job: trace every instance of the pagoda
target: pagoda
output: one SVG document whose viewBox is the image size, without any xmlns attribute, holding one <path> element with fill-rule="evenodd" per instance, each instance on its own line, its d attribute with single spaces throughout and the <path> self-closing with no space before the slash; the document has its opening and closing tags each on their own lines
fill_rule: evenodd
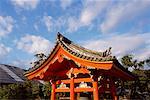
<svg viewBox="0 0 150 100">
<path fill-rule="evenodd" d="M 116 79 L 124 80 L 134 80 L 135 76 L 133 75 L 120 64 L 116 58 L 116 57 L 112 56 L 111 52 L 111 48 L 109 48 L 103 52 L 99 52 L 87 49 L 74 43 L 70 40 L 63 36 L 62 34 L 58 33 L 56 43 L 50 54 L 44 62 L 39 65 L 32 68 L 25 73 L 25 76 L 30 80 L 42 80 L 46 81 L 51 82 L 52 88 L 51 95 L 51 99 L 49 100 L 56 100 L 56 94 L 61 92 L 65 93 L 65 92 L 69 93 L 69 96 L 70 100 L 78 100 L 78 95 L 82 94 L 83 93 L 87 93 L 91 94 L 89 100 L 100 100 L 101 96 L 105 93 L 109 93 L 111 96 L 113 100 L 117 100 L 118 98 L 116 92 Z"/>
</svg>

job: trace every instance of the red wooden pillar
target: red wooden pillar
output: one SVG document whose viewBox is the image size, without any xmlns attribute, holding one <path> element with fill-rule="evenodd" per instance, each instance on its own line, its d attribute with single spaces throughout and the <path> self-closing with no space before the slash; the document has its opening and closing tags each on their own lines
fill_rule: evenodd
<svg viewBox="0 0 150 100">
<path fill-rule="evenodd" d="M 112 93 L 113 100 L 118 100 L 118 98 L 116 94 L 116 90 L 117 89 L 113 88 Z"/>
<path fill-rule="evenodd" d="M 94 90 L 93 91 L 94 100 L 99 100 L 98 89 L 98 85 L 97 81 L 93 81 L 95 82 L 92 82 Z"/>
<path fill-rule="evenodd" d="M 113 94 L 113 100 L 118 100 L 118 98 L 116 94 L 116 88 L 114 82 L 113 83 L 113 91 L 112 96 Z"/>
<path fill-rule="evenodd" d="M 72 76 L 70 83 L 70 100 L 74 100 L 75 96 L 74 95 L 74 78 Z"/>
<path fill-rule="evenodd" d="M 118 98 L 116 94 L 116 90 L 115 81 L 114 83 L 113 79 L 110 79 L 111 86 L 112 88 L 111 87 L 111 92 L 113 99 L 114 100 L 118 100 Z"/>
<path fill-rule="evenodd" d="M 55 94 L 56 84 L 55 82 L 52 82 L 52 87 L 51 96 L 51 100 L 55 100 L 56 98 Z"/>
</svg>

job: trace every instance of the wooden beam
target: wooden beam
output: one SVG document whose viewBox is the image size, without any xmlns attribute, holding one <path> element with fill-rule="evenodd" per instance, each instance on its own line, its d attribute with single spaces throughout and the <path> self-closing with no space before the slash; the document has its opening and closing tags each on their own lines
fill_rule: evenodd
<svg viewBox="0 0 150 100">
<path fill-rule="evenodd" d="M 93 92 L 94 88 L 75 88 L 74 91 L 77 92 Z"/>
<path fill-rule="evenodd" d="M 67 80 L 59 80 L 55 83 L 57 84 L 64 83 L 65 84 L 69 84 L 70 83 L 70 79 L 65 79 Z"/>
<path fill-rule="evenodd" d="M 94 80 L 91 78 L 77 78 L 79 79 L 74 79 L 74 83 L 79 83 L 83 81 L 84 82 L 92 82 Z M 68 80 L 60 80 L 56 82 L 56 84 L 60 84 L 61 82 L 65 84 L 69 84 L 70 83 L 70 79 L 66 79 Z"/>
<path fill-rule="evenodd" d="M 55 92 L 70 92 L 70 89 L 64 89 L 66 88 L 62 89 L 56 89 Z"/>
<path fill-rule="evenodd" d="M 83 81 L 84 82 L 92 82 L 94 80 L 91 78 L 77 78 L 79 79 L 74 79 L 74 80 L 75 83 L 79 83 Z"/>
</svg>

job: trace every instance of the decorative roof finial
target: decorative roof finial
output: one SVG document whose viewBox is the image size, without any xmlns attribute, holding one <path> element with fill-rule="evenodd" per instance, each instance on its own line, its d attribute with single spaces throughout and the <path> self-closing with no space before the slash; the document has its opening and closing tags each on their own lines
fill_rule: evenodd
<svg viewBox="0 0 150 100">
<path fill-rule="evenodd" d="M 112 47 L 109 47 L 108 51 L 107 52 L 107 56 L 111 55 L 113 53 L 111 51 Z"/>
</svg>

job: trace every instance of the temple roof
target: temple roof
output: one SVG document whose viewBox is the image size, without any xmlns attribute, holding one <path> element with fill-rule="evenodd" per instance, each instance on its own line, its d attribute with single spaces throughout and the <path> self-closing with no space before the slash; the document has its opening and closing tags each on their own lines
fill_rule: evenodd
<svg viewBox="0 0 150 100">
<path fill-rule="evenodd" d="M 88 50 L 90 49 L 85 48 L 74 43 L 70 40 L 65 37 L 59 33 L 58 32 L 57 38 L 57 42 L 67 51 L 73 55 L 80 58 L 92 61 L 111 61 L 115 58 L 111 56 L 111 47 L 103 52 L 99 52 L 92 50 Z"/>
<path fill-rule="evenodd" d="M 65 37 L 61 34 L 58 31 L 56 42 L 54 48 L 51 50 L 49 55 L 45 61 L 50 58 L 52 54 L 56 51 L 56 49 L 58 46 L 59 45 L 64 49 L 70 53 L 71 54 L 79 58 L 86 60 L 97 62 L 113 61 L 115 58 L 115 56 L 111 56 L 111 47 L 106 50 L 103 52 L 98 52 L 93 50 L 89 50 L 89 49 L 83 47 L 76 44 L 72 41 Z M 25 73 L 25 74 L 35 70 L 39 68 L 44 62 L 43 60 L 43 62 L 38 64 L 31 68 L 26 72 Z"/>
<path fill-rule="evenodd" d="M 34 76 L 39 77 L 44 73 L 48 73 L 45 71 L 49 70 L 47 71 L 53 75 L 59 71 L 68 69 L 69 63 L 71 61 L 73 61 L 77 67 L 81 67 L 81 66 L 89 68 L 90 67 L 95 69 L 106 70 L 106 72 L 106 73 L 111 73 L 111 75 L 116 75 L 114 76 L 120 75 L 118 76 L 124 77 L 126 76 L 132 78 L 134 77 L 131 73 L 122 66 L 115 57 L 111 55 L 111 47 L 106 50 L 102 52 L 99 52 L 92 50 L 87 49 L 74 43 L 70 40 L 59 33 L 58 33 L 55 46 L 54 47 L 47 58 L 43 61 L 42 61 L 38 64 L 37 64 L 26 72 L 25 71 L 25 76 L 32 76 L 32 79 Z M 63 62 L 60 61 L 62 60 Z M 111 70 L 108 72 L 107 71 Z"/>
</svg>

